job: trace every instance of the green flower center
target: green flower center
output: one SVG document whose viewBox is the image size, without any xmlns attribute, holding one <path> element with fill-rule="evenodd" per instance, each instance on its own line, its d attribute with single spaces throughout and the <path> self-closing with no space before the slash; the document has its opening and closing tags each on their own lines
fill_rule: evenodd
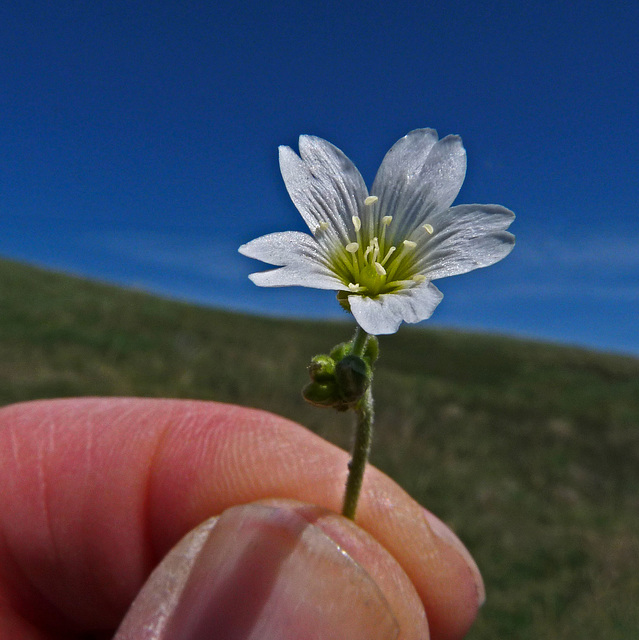
<svg viewBox="0 0 639 640">
<path fill-rule="evenodd" d="M 357 294 L 372 297 L 406 288 L 425 281 L 426 277 L 417 271 L 415 251 L 418 242 L 406 239 L 394 244 L 387 240 L 387 230 L 392 222 L 392 216 L 384 216 L 376 229 L 370 224 L 367 229 L 362 229 L 362 221 L 359 216 L 353 216 L 352 221 L 355 234 L 355 240 L 337 248 L 331 257 L 332 266 L 336 274 L 349 289 L 346 295 Z M 377 197 L 369 196 L 365 201 L 365 214 L 372 215 L 371 209 L 378 201 Z M 432 225 L 426 224 L 420 228 L 421 234 L 425 231 L 429 234 L 433 233 Z M 326 230 L 327 226 L 318 228 L 317 233 Z M 417 237 L 414 232 L 409 235 Z"/>
<path fill-rule="evenodd" d="M 374 296 L 382 293 L 387 281 L 387 276 L 383 275 L 380 275 L 372 265 L 368 265 L 360 271 L 359 275 L 356 279 L 359 287 L 364 289 L 368 294 Z"/>
</svg>

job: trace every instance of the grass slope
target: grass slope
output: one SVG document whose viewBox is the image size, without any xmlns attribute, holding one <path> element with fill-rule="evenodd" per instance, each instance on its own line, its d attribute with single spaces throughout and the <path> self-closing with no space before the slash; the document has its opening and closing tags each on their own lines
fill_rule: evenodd
<svg viewBox="0 0 639 640">
<path fill-rule="evenodd" d="M 470 638 L 629 639 L 639 634 L 639 360 L 504 338 L 403 327 L 397 335 L 381 339 L 381 358 L 375 381 L 377 424 L 372 460 L 419 500 L 452 524 L 477 558 L 487 583 L 488 601 Z M 268 409 L 299 421 L 347 449 L 352 425 L 349 417 L 305 406 L 299 395 L 310 357 L 351 336 L 352 324 L 284 321 L 243 316 L 175 302 L 0 260 L 0 403 L 69 395 L 130 395 L 187 397 L 232 402 Z"/>
</svg>

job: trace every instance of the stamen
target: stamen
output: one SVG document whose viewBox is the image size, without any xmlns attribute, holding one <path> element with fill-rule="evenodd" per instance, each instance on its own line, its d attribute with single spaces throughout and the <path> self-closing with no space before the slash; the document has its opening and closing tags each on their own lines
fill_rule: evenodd
<svg viewBox="0 0 639 640">
<path fill-rule="evenodd" d="M 356 232 L 359 232 L 361 228 L 361 219 L 357 216 L 352 216 L 352 221 Z"/>
<path fill-rule="evenodd" d="M 351 242 L 345 246 L 345 250 L 352 254 L 353 269 L 355 276 L 359 275 L 359 264 L 358 259 L 356 254 L 359 250 L 359 244 L 356 242 Z"/>
<path fill-rule="evenodd" d="M 381 238 L 381 247 L 385 247 L 386 239 L 386 232 L 387 228 L 390 224 L 392 221 L 392 216 L 384 216 L 382 219 L 382 225 L 383 223 Z"/>
<path fill-rule="evenodd" d="M 411 279 L 417 283 L 422 283 L 426 281 L 427 280 L 426 276 L 425 276 L 421 274 L 414 274 Z"/>
<path fill-rule="evenodd" d="M 388 275 L 388 279 L 392 280 L 397 272 L 401 264 L 404 262 L 407 255 L 407 251 L 411 251 L 415 249 L 418 243 L 408 240 L 404 240 L 400 248 L 400 251 L 395 259 L 389 269 Z"/>
<path fill-rule="evenodd" d="M 431 236 L 434 232 L 434 230 L 433 226 L 427 223 L 423 225 L 423 229 L 425 229 Z"/>
<path fill-rule="evenodd" d="M 357 292 L 363 289 L 364 288 L 360 285 L 355 283 L 349 283 L 348 286 L 349 290 L 353 292 Z"/>
<path fill-rule="evenodd" d="M 365 199 L 364 203 L 366 206 L 370 206 L 374 204 L 378 201 L 378 197 L 376 196 L 369 196 Z"/>
<path fill-rule="evenodd" d="M 327 222 L 323 221 L 315 228 L 314 235 L 316 235 L 322 232 L 327 230 L 329 228 L 329 224 Z"/>
<path fill-rule="evenodd" d="M 381 263 L 383 265 L 387 262 L 391 255 L 396 251 L 396 247 L 395 246 L 391 246 L 385 256 Z"/>
<path fill-rule="evenodd" d="M 374 267 L 378 275 L 382 276 L 386 276 L 386 271 L 382 265 L 378 262 L 374 262 Z"/>
</svg>

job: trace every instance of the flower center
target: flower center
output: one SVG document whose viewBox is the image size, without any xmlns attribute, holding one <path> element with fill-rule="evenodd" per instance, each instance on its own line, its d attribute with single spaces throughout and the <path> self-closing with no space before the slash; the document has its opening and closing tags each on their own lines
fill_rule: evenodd
<svg viewBox="0 0 639 640">
<path fill-rule="evenodd" d="M 359 216 L 352 216 L 352 223 L 356 239 L 339 248 L 332 256 L 335 272 L 349 288 L 350 292 L 373 297 L 412 286 L 426 280 L 425 276 L 419 274 L 416 268 L 416 254 L 417 242 L 407 239 L 392 244 L 387 238 L 387 230 L 393 222 L 392 216 L 383 216 L 375 229 L 372 208 L 379 199 L 375 196 L 370 196 L 364 201 L 366 218 L 364 226 Z M 421 227 L 422 232 L 433 233 L 432 225 L 426 224 Z"/>
</svg>

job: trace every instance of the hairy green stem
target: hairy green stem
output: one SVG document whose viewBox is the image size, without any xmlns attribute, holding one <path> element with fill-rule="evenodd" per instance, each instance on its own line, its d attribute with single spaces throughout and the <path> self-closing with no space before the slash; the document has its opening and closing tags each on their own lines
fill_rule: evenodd
<svg viewBox="0 0 639 640">
<path fill-rule="evenodd" d="M 369 336 L 367 332 L 366 332 L 358 326 L 355 333 L 353 340 L 353 346 L 350 354 L 361 357 L 364 353 L 367 341 Z"/>
<path fill-rule="evenodd" d="M 372 395 L 370 385 L 364 395 L 356 405 L 355 410 L 357 422 L 352 454 L 352 458 L 348 466 L 349 472 L 346 484 L 342 515 L 354 521 L 357 504 L 363 481 L 364 472 L 368 459 L 371 446 L 374 414 Z"/>
</svg>

